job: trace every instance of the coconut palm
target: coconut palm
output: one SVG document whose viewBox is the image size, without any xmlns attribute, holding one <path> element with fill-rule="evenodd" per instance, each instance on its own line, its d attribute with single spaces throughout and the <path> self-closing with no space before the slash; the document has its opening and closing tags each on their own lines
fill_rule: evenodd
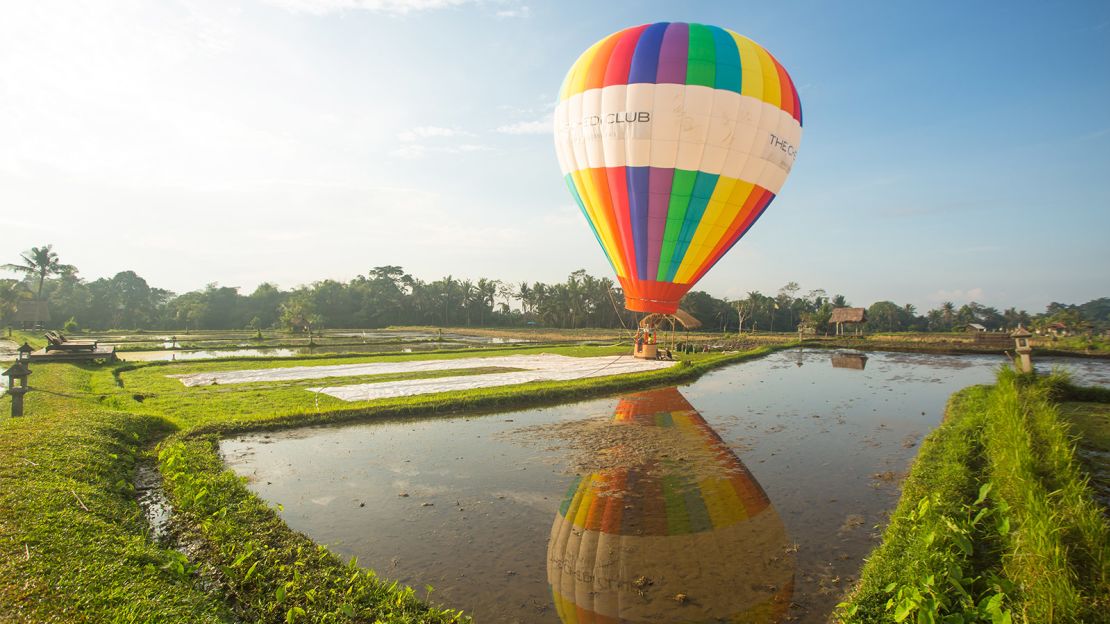
<svg viewBox="0 0 1110 624">
<path fill-rule="evenodd" d="M 956 308 L 953 302 L 949 301 L 944 301 L 940 309 L 942 318 L 944 322 L 946 331 L 951 331 L 956 313 Z"/>
<path fill-rule="evenodd" d="M 38 281 L 35 298 L 41 300 L 42 291 L 45 279 L 49 276 L 76 272 L 76 267 L 60 263 L 57 255 L 49 244 L 43 247 L 34 247 L 30 250 L 21 254 L 22 264 L 6 264 L 2 267 L 7 270 L 25 274 L 29 280 L 37 277 Z"/>
</svg>

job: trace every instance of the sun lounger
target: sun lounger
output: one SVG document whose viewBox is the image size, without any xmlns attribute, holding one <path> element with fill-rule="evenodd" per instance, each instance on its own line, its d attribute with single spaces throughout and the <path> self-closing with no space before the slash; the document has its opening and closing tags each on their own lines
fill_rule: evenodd
<svg viewBox="0 0 1110 624">
<path fill-rule="evenodd" d="M 57 332 L 51 331 L 44 334 L 48 342 L 45 351 L 95 351 L 97 348 L 97 341 L 70 341 L 63 335 Z"/>
</svg>

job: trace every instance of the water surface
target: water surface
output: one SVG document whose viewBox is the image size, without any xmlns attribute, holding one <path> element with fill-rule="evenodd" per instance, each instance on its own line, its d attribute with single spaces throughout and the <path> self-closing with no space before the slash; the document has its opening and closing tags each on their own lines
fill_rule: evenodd
<svg viewBox="0 0 1110 624">
<path fill-rule="evenodd" d="M 855 575 L 899 493 L 898 484 L 923 437 L 939 423 L 949 394 L 967 385 L 990 382 L 1001 357 L 878 353 L 859 354 L 809 350 L 785 352 L 715 371 L 688 385 L 566 405 L 494 414 L 413 419 L 245 436 L 222 442 L 223 457 L 263 499 L 283 505 L 285 522 L 339 553 L 420 590 L 433 585 L 432 601 L 467 610 L 480 622 L 581 622 L 593 614 L 643 623 L 710 620 L 823 622 Z M 1110 384 L 1110 361 L 1039 358 L 1041 369 L 1061 364 L 1074 371 L 1078 382 Z"/>
</svg>

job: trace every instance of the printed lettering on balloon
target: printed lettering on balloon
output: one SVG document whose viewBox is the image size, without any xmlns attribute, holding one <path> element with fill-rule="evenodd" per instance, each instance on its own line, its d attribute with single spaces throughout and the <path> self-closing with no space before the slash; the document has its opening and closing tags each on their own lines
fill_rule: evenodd
<svg viewBox="0 0 1110 624">
<path fill-rule="evenodd" d="M 586 138 L 596 138 L 603 137 L 618 138 L 631 136 L 638 137 L 646 131 L 651 121 L 651 111 L 618 111 L 585 116 L 576 122 L 570 122 L 565 125 L 564 130 L 572 133 L 572 140 L 579 141 Z"/>
<path fill-rule="evenodd" d="M 770 135 L 770 144 L 784 152 L 792 158 L 795 158 L 797 154 L 797 148 L 787 141 L 772 133 Z"/>
</svg>

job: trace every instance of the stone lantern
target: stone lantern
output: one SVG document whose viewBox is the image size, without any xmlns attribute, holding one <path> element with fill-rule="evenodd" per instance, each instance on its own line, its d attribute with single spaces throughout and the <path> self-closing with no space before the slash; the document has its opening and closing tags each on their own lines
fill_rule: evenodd
<svg viewBox="0 0 1110 624">
<path fill-rule="evenodd" d="M 13 417 L 23 416 L 24 396 L 30 389 L 27 384 L 27 379 L 31 372 L 27 367 L 22 359 L 16 362 L 3 373 L 3 376 L 8 377 L 8 393 L 11 395 L 12 401 L 11 413 Z"/>
<path fill-rule="evenodd" d="M 1019 324 L 1016 330 L 1011 333 L 1011 337 L 1015 339 L 1016 352 L 1018 356 L 1021 372 L 1027 374 L 1033 372 L 1031 357 L 1032 348 L 1028 339 L 1033 335 L 1020 324 Z"/>
<path fill-rule="evenodd" d="M 27 361 L 31 353 L 33 352 L 33 348 L 25 341 L 17 350 L 18 356 L 17 356 L 19 361 Z"/>
</svg>

